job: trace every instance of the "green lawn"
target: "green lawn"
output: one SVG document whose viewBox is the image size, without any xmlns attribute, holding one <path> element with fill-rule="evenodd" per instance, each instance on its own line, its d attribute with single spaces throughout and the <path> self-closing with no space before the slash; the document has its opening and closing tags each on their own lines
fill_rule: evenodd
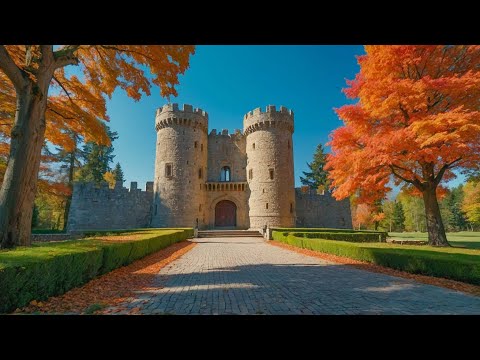
<svg viewBox="0 0 480 360">
<path fill-rule="evenodd" d="M 473 249 L 480 249 L 480 232 L 475 232 L 463 231 L 461 232 L 455 232 L 447 233 L 447 238 L 452 246 Z M 389 236 L 394 239 L 405 239 L 412 240 L 427 241 L 428 237 L 427 233 L 415 232 L 405 232 L 401 233 L 393 232 L 389 232 Z"/>
</svg>

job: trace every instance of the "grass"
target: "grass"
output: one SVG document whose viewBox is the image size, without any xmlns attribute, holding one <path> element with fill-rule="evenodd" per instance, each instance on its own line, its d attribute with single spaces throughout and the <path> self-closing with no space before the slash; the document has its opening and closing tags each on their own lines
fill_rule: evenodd
<svg viewBox="0 0 480 360">
<path fill-rule="evenodd" d="M 453 232 L 447 233 L 447 238 L 450 243 L 453 247 L 457 247 L 473 249 L 480 249 L 480 232 L 461 231 L 463 232 Z M 390 232 L 389 235 L 391 238 L 400 239 L 426 241 L 428 240 L 428 234 L 425 232 L 406 232 L 400 233 L 394 232 Z"/>
<path fill-rule="evenodd" d="M 403 245 L 384 243 L 356 243 L 340 241 L 319 239 L 311 239 L 289 235 L 285 236 L 280 232 L 274 232 L 274 240 L 298 247 L 350 258 L 417 274 L 440 277 L 480 285 L 480 251 L 476 249 L 468 249 L 459 247 L 441 248 L 427 246 Z"/>
<path fill-rule="evenodd" d="M 50 296 L 59 295 L 75 287 L 82 285 L 95 277 L 125 265 L 177 242 L 193 236 L 193 229 L 139 229 L 126 232 L 95 232 L 95 236 L 81 240 L 43 243 L 34 244 L 30 247 L 21 247 L 11 250 L 0 250 L 0 312 L 7 312 L 26 305 L 33 300 L 45 300 Z"/>
</svg>

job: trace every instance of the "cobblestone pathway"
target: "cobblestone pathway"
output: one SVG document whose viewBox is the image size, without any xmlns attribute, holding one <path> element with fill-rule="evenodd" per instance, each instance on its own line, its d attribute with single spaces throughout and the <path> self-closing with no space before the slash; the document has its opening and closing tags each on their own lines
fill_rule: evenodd
<svg viewBox="0 0 480 360">
<path fill-rule="evenodd" d="M 118 314 L 127 312 L 131 309 L 140 308 L 139 314 L 480 314 L 480 298 L 462 293 L 409 280 L 361 270 L 311 257 L 270 245 L 257 238 L 206 238 L 194 240 L 199 244 L 185 255 L 160 271 L 151 290 L 139 293 L 136 299 L 131 299 L 124 305 L 128 308 Z"/>
</svg>

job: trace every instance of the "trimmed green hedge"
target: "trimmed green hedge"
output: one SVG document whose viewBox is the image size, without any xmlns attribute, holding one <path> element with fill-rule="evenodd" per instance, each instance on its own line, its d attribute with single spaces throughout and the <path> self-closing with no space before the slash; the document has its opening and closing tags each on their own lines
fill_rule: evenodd
<svg viewBox="0 0 480 360">
<path fill-rule="evenodd" d="M 379 236 L 381 237 L 381 241 L 385 242 L 388 235 L 387 232 L 378 231 L 362 230 L 343 229 L 331 228 L 272 228 L 273 233 L 276 231 L 284 233 L 294 233 L 298 234 L 303 233 L 327 233 L 332 234 L 336 233 L 345 234 L 365 234 L 366 236 L 362 238 L 374 239 L 375 242 L 379 241 Z M 341 236 L 336 237 L 338 238 L 331 237 L 334 235 L 328 235 L 331 236 L 327 239 L 343 240 L 344 239 L 343 238 L 347 239 L 349 237 Z M 315 236 L 313 235 L 308 237 L 317 238 L 322 238 L 319 236 Z M 359 242 L 363 242 L 367 240 L 359 240 Z M 345 240 L 343 241 L 355 241 L 353 240 Z"/>
<path fill-rule="evenodd" d="M 342 231 L 325 231 L 321 232 L 307 231 L 303 231 L 303 228 L 302 231 L 295 231 L 273 230 L 272 236 L 275 240 L 275 236 L 279 236 L 284 237 L 291 235 L 298 237 L 312 238 L 328 240 L 333 240 L 355 242 L 385 242 L 387 234 L 382 232 L 364 232 Z"/>
<path fill-rule="evenodd" d="M 290 234 L 297 237 L 312 238 L 330 240 L 334 240 L 354 242 L 382 242 L 382 234 L 362 233 L 354 233 L 332 232 L 334 233 L 326 232 L 305 232 L 299 233 L 295 232 Z M 283 234 L 287 235 L 290 233 L 285 233 Z"/>
<path fill-rule="evenodd" d="M 291 235 L 285 236 L 281 233 L 275 231 L 273 235 L 274 240 L 297 247 L 345 257 L 368 262 L 412 273 L 445 278 L 480 285 L 480 254 L 471 250 L 459 249 L 443 249 L 409 246 L 397 246 L 389 244 L 379 243 L 360 244 L 347 242 L 296 237 Z"/>
<path fill-rule="evenodd" d="M 95 277 L 106 273 L 114 269 L 128 264 L 147 255 L 169 246 L 174 243 L 193 237 L 193 229 L 164 230 L 160 229 L 144 229 L 136 232 L 142 235 L 142 239 L 122 242 L 111 242 L 94 239 L 49 243 L 35 244 L 31 247 L 4 251 L 0 251 L 0 313 L 10 312 L 19 307 L 23 307 L 33 300 L 45 300 L 49 297 L 62 294 L 71 289 L 82 285 Z"/>
</svg>

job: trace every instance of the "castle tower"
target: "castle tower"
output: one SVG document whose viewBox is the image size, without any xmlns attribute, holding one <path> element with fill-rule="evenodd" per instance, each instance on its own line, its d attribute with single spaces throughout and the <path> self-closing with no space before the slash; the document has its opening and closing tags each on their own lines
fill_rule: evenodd
<svg viewBox="0 0 480 360">
<path fill-rule="evenodd" d="M 255 229 L 262 229 L 265 225 L 272 226 L 291 227 L 295 226 L 295 201 L 294 178 L 293 149 L 292 134 L 294 130 L 294 112 L 282 106 L 278 112 L 274 106 L 267 106 L 266 112 L 262 112 L 260 107 L 244 115 L 244 133 L 246 138 L 247 165 L 246 170 L 250 191 L 249 206 L 250 228 Z"/>
<path fill-rule="evenodd" d="M 152 213 L 152 227 L 195 227 L 198 222 L 199 228 L 205 225 L 206 198 L 205 186 L 207 169 L 207 144 L 208 114 L 204 111 L 185 104 L 181 111 L 177 104 L 167 104 L 157 110 L 155 124 L 157 136 L 154 186 L 154 199 Z"/>
</svg>

